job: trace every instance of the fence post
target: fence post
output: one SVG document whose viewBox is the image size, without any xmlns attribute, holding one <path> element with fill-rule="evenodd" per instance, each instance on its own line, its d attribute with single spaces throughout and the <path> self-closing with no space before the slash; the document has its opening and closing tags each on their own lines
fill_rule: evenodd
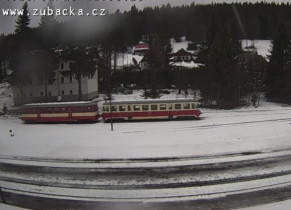
<svg viewBox="0 0 291 210">
<path fill-rule="evenodd" d="M 0 194 L 1 202 L 5 204 L 6 203 L 5 200 L 1 187 L 0 185 Z"/>
</svg>

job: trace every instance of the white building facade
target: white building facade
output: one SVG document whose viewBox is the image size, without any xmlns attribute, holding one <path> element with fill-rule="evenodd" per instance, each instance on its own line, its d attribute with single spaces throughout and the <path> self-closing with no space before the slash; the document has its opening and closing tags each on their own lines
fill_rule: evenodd
<svg viewBox="0 0 291 210">
<path fill-rule="evenodd" d="M 47 102 L 68 101 L 79 101 L 79 86 L 78 82 L 74 76 L 70 72 L 70 62 L 61 62 L 58 68 L 55 72 L 53 83 L 47 85 Z M 30 103 L 41 103 L 46 102 L 45 95 L 45 84 L 35 76 L 30 79 L 30 83 L 22 87 L 22 97 L 21 94 L 21 89 L 18 85 L 13 88 L 14 96 L 14 103 L 16 106 L 18 105 Z M 83 76 L 81 82 L 82 90 L 82 100 L 91 100 L 98 97 L 98 71 L 96 66 L 96 71 L 92 77 Z"/>
</svg>

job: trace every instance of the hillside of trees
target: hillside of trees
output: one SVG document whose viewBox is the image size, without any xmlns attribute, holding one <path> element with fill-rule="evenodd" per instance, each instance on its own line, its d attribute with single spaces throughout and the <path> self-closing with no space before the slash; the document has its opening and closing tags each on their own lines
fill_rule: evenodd
<svg viewBox="0 0 291 210">
<path fill-rule="evenodd" d="M 55 58 L 47 59 L 49 64 L 45 70 L 38 74 L 45 79 L 46 83 L 50 82 L 51 73 L 57 64 L 57 60 L 64 59 L 51 54 L 52 49 L 66 49 L 70 50 L 69 54 L 73 55 L 72 51 L 77 48 L 86 51 L 88 46 L 95 46 L 89 51 L 99 60 L 97 63 L 101 77 L 106 78 L 100 84 L 101 91 L 108 89 L 108 81 L 114 85 L 130 82 L 137 83 L 146 90 L 151 88 L 155 90 L 171 87 L 173 84 L 180 89 L 192 88 L 201 91 L 201 95 L 205 101 L 215 101 L 216 106 L 223 107 L 227 103 L 231 107 L 239 106 L 243 98 L 252 97 L 256 89 L 253 80 L 256 70 L 246 69 L 237 62 L 236 58 L 242 51 L 240 43 L 240 39 L 266 39 L 273 40 L 273 48 L 266 69 L 266 78 L 259 78 L 255 83 L 260 83 L 260 91 L 267 92 L 267 96 L 270 100 L 291 103 L 291 46 L 290 42 L 291 36 L 291 4 L 259 3 L 246 3 L 197 5 L 193 3 L 188 6 L 172 7 L 168 4 L 161 7 L 147 8 L 140 10 L 133 6 L 130 11 L 122 13 L 118 11 L 114 14 L 109 14 L 104 20 L 109 25 L 115 26 L 95 31 L 82 38 L 76 33 L 73 21 L 60 22 L 52 16 L 43 16 L 37 28 L 30 28 L 30 19 L 28 15 L 18 17 L 15 24 L 15 31 L 9 35 L 0 35 L 0 61 L 9 61 L 10 67 L 14 72 L 12 79 L 13 84 L 22 84 L 35 64 L 28 64 L 29 58 L 34 59 L 38 56 L 46 57 L 50 55 Z M 112 66 L 109 60 L 119 52 L 123 52 L 129 47 L 137 44 L 141 39 L 150 43 L 149 59 L 151 70 L 146 72 L 132 72 L 128 71 L 109 73 Z M 170 38 L 174 38 L 178 41 L 183 36 L 193 42 L 195 47 L 199 46 L 198 61 L 204 65 L 196 71 L 169 71 L 168 61 L 169 45 Z M 89 74 L 84 68 L 74 67 L 82 71 L 74 74 Z M 91 22 L 93 28 L 98 28 L 99 22 Z M 23 8 L 28 12 L 28 6 L 25 2 Z M 49 6 L 53 7 L 51 1 Z M 87 60 L 92 63 L 92 59 Z"/>
</svg>

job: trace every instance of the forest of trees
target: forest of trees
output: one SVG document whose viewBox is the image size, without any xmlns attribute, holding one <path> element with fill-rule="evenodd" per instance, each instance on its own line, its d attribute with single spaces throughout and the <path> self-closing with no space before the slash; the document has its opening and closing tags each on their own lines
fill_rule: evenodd
<svg viewBox="0 0 291 210">
<path fill-rule="evenodd" d="M 28 74 L 32 72 L 49 84 L 54 70 L 59 60 L 67 58 L 57 56 L 52 53 L 52 49 L 67 49 L 73 60 L 72 69 L 76 78 L 89 74 L 96 59 L 99 66 L 99 76 L 105 79 L 100 84 L 101 91 L 107 91 L 109 78 L 113 86 L 126 82 L 138 83 L 145 91 L 145 97 L 153 95 L 159 98 L 161 88 L 168 88 L 174 85 L 180 89 L 191 87 L 192 89 L 199 90 L 204 101 L 209 102 L 214 101 L 217 107 L 233 107 L 241 105 L 243 98 L 248 97 L 256 91 L 250 84 L 251 76 L 256 70 L 246 69 L 237 62 L 237 55 L 242 52 L 240 40 L 245 39 L 267 39 L 272 40 L 273 46 L 266 70 L 266 80 L 260 79 L 261 89 L 267 93 L 267 97 L 271 100 L 291 103 L 291 35 L 291 4 L 260 3 L 246 3 L 197 5 L 193 3 L 188 6 L 172 7 L 168 4 L 161 7 L 149 8 L 138 10 L 134 5 L 131 10 L 123 13 L 117 11 L 113 14 L 108 14 L 104 20 L 108 25 L 112 24 L 114 27 L 105 28 L 81 38 L 75 33 L 72 21 L 60 22 L 53 16 L 42 16 L 39 25 L 34 28 L 30 27 L 30 19 L 28 15 L 28 4 L 24 3 L 23 7 L 25 14 L 16 20 L 14 32 L 8 35 L 0 34 L 0 62 L 9 60 L 10 67 L 13 71 L 12 82 L 20 86 L 24 84 Z M 111 62 L 108 62 L 108 57 L 113 57 L 120 52 L 124 52 L 127 48 L 136 44 L 146 36 L 150 46 L 149 56 L 150 70 L 145 72 L 135 72 L 127 71 L 111 73 Z M 168 61 L 168 53 L 171 51 L 169 41 L 171 37 L 178 41 L 182 36 L 186 36 L 187 40 L 191 41 L 199 47 L 198 61 L 204 65 L 196 71 L 186 71 L 169 70 Z M 36 66 L 47 61 L 47 65 L 39 73 Z M 86 46 L 95 46 L 90 48 L 90 53 L 97 59 L 85 55 L 89 53 Z M 53 7 L 52 1 L 48 6 Z M 84 61 L 80 58 L 87 57 Z M 96 20 L 96 28 L 98 28 L 98 24 Z M 38 62 L 30 61 L 38 59 Z M 91 28 L 95 27 L 93 22 Z"/>
</svg>

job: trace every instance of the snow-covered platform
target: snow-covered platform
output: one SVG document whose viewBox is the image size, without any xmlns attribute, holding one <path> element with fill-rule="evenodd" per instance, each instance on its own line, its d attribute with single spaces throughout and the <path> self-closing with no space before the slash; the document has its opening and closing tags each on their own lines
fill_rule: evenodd
<svg viewBox="0 0 291 210">
<path fill-rule="evenodd" d="M 18 118 L 0 118 L 0 154 L 5 157 L 9 156 L 43 158 L 70 159 L 130 159 L 163 158 L 203 156 L 220 155 L 235 153 L 266 151 L 267 150 L 280 150 L 291 146 L 291 107 L 283 107 L 280 105 L 269 104 L 259 108 L 244 108 L 230 111 L 224 110 L 202 110 L 203 114 L 201 120 L 147 122 L 114 123 L 114 131 L 111 131 L 110 124 L 99 122 L 95 124 L 23 124 Z M 10 129 L 15 135 L 11 137 Z"/>
</svg>

